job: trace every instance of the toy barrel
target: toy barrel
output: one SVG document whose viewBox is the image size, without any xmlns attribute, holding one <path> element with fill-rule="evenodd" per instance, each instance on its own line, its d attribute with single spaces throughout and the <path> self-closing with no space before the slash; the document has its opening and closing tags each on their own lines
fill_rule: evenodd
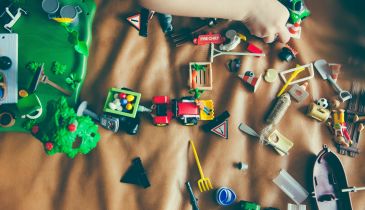
<svg viewBox="0 0 365 210">
<path fill-rule="evenodd" d="M 46 13 L 50 14 L 54 14 L 58 11 L 59 7 L 59 1 L 57 0 L 43 0 L 42 3 L 42 8 Z"/>
</svg>

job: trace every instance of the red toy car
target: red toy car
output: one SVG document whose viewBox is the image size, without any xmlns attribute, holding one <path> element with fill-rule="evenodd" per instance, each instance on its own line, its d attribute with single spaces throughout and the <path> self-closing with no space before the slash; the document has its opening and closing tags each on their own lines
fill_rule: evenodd
<svg viewBox="0 0 365 210">
<path fill-rule="evenodd" d="M 158 126 L 165 126 L 169 124 L 173 116 L 173 114 L 171 110 L 171 106 L 169 97 L 167 96 L 154 96 L 152 100 L 153 102 L 153 104 L 151 108 L 152 109 L 153 123 Z"/>
<path fill-rule="evenodd" d="M 196 45 L 204 45 L 213 43 L 214 44 L 221 44 L 226 40 L 219 34 L 215 34 L 210 33 L 203 35 L 199 35 L 198 37 L 193 39 L 193 43 Z"/>
<path fill-rule="evenodd" d="M 185 97 L 178 100 L 174 99 L 172 102 L 172 107 L 175 118 L 176 118 L 181 121 L 184 125 L 197 125 L 198 122 L 200 118 L 200 109 L 198 105 L 196 104 L 195 99 L 194 97 Z"/>
</svg>

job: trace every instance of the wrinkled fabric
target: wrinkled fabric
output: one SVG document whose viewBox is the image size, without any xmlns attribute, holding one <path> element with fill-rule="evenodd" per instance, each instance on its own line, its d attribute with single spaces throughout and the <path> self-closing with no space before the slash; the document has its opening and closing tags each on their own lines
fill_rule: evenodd
<svg viewBox="0 0 365 210">
<path fill-rule="evenodd" d="M 150 115 L 141 114 L 141 126 L 138 135 L 130 136 L 122 132 L 115 134 L 100 127 L 101 139 L 96 149 L 87 155 L 80 155 L 71 160 L 62 154 L 47 157 L 41 143 L 29 134 L 11 133 L 0 133 L 0 209 L 55 209 L 162 210 L 191 210 L 189 199 L 184 183 L 189 180 L 199 201 L 200 209 L 238 209 L 237 206 L 221 207 L 214 200 L 215 190 L 199 193 L 197 182 L 199 174 L 188 139 L 194 140 L 205 176 L 210 178 L 214 189 L 224 186 L 234 190 L 238 199 L 256 202 L 263 207 L 274 207 L 287 210 L 287 203 L 295 203 L 272 182 L 281 169 L 285 169 L 310 192 L 312 187 L 311 161 L 325 143 L 337 154 L 332 137 L 325 125 L 305 116 L 306 107 L 314 99 L 335 96 L 334 89 L 316 73 L 315 78 L 309 81 L 308 91 L 311 96 L 300 104 L 293 102 L 277 129 L 295 143 L 288 156 L 281 157 L 270 147 L 259 144 L 257 140 L 238 131 L 239 122 L 244 122 L 257 131 L 265 127 L 264 118 L 283 83 L 278 80 L 271 84 L 263 81 L 255 93 L 250 92 L 235 75 L 226 70 L 226 62 L 236 56 L 219 56 L 213 60 L 213 90 L 204 92 L 201 98 L 214 100 L 216 115 L 228 109 L 231 115 L 229 119 L 229 139 L 225 140 L 211 133 L 205 133 L 198 126 L 186 127 L 173 120 L 168 127 L 154 127 Z M 208 46 L 195 46 L 190 43 L 176 49 L 166 40 L 159 26 L 157 18 L 151 20 L 148 39 L 137 36 L 138 32 L 122 19 L 138 10 L 137 2 L 129 0 L 97 0 L 98 8 L 93 27 L 93 40 L 88 65 L 88 71 L 79 100 L 87 100 L 91 109 L 101 114 L 108 89 L 112 87 L 126 87 L 142 93 L 142 104 L 150 107 L 152 96 L 165 95 L 175 98 L 188 95 L 188 62 L 208 60 Z M 256 39 L 249 40 L 263 49 L 267 57 L 257 58 L 248 56 L 242 57 L 242 66 L 239 71 L 251 70 L 257 75 L 269 68 L 283 70 L 295 67 L 296 63 L 305 64 L 321 58 L 330 62 L 344 64 L 338 82 L 345 89 L 349 89 L 353 80 L 365 81 L 365 40 L 364 13 L 360 10 L 365 7 L 360 1 L 324 0 L 306 2 L 313 15 L 304 21 L 301 40 L 294 40 L 291 44 L 299 53 L 295 62 L 287 63 L 277 59 L 282 44 L 267 45 Z M 149 177 L 151 187 L 145 189 L 130 184 L 120 183 L 120 179 L 126 171 L 135 157 L 140 157 Z M 347 174 L 349 186 L 365 186 L 364 153 L 355 158 L 339 155 Z M 365 209 L 365 192 L 351 193 L 354 210 Z M 189 26 L 194 22 L 190 18 L 174 17 L 173 23 L 176 29 Z M 223 23 L 211 30 L 216 33 L 230 26 L 245 34 L 243 26 L 237 23 Z M 242 172 L 233 166 L 239 161 L 248 164 L 248 169 Z M 360 140 L 359 150 L 365 151 L 364 133 Z M 314 204 L 309 197 L 304 204 Z M 313 205 L 306 209 L 314 209 Z"/>
</svg>

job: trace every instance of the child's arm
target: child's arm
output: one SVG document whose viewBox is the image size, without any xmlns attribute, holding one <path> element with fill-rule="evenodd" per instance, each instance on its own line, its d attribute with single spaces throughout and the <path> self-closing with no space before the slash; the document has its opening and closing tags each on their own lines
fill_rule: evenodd
<svg viewBox="0 0 365 210">
<path fill-rule="evenodd" d="M 290 37 L 288 30 L 285 26 L 289 16 L 289 12 L 281 3 L 276 0 L 139 0 L 141 6 L 158 12 L 181 16 L 200 17 L 210 17 L 235 20 L 238 21 L 242 21 L 247 27 L 253 35 L 263 38 L 265 42 L 269 43 L 272 42 L 278 37 L 280 41 L 285 43 L 289 41 Z"/>
</svg>

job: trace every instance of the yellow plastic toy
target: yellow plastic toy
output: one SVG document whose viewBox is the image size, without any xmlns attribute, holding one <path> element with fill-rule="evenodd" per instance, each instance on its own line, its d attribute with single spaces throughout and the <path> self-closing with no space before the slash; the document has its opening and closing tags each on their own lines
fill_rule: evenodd
<svg viewBox="0 0 365 210">
<path fill-rule="evenodd" d="M 213 189 L 210 179 L 205 177 L 202 170 L 200 163 L 199 158 L 194 145 L 193 141 L 189 140 L 190 145 L 191 144 L 194 155 L 196 162 L 196 163 L 198 167 L 201 178 L 201 179 L 198 180 L 198 185 L 199 189 L 201 192 L 206 191 Z"/>
<path fill-rule="evenodd" d="M 213 120 L 214 118 L 214 104 L 212 100 L 198 100 L 201 111 L 200 112 L 200 119 L 203 120 Z"/>
</svg>

